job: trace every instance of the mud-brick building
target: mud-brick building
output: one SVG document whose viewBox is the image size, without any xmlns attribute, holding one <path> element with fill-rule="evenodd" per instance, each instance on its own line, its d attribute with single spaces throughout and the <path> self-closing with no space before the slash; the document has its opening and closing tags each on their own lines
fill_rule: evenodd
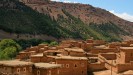
<svg viewBox="0 0 133 75">
<path fill-rule="evenodd" d="M 60 75 L 60 71 L 61 65 L 57 64 L 53 64 L 45 63 L 35 63 L 33 69 L 33 75 Z"/>
<path fill-rule="evenodd" d="M 35 55 L 32 55 L 30 56 L 31 62 L 37 63 L 40 62 L 52 62 L 53 60 L 54 59 L 50 57 L 55 56 L 59 55 L 57 54 L 62 54 L 63 51 L 61 50 L 49 50 L 45 51 L 43 53 L 39 53 Z"/>
<path fill-rule="evenodd" d="M 60 74 L 58 75 L 87 75 L 87 69 L 88 59 L 85 57 L 78 57 L 68 56 L 64 56 L 60 54 L 58 54 L 55 56 L 43 53 L 44 54 L 39 54 L 31 56 L 31 62 L 37 63 L 41 62 L 50 63 L 61 64 L 62 66 L 62 68 L 60 68 Z"/>
<path fill-rule="evenodd" d="M 117 55 L 117 62 L 121 64 L 130 63 L 132 60 L 133 62 L 133 47 L 120 47 L 119 49 L 120 51 Z"/>
<path fill-rule="evenodd" d="M 52 57 L 56 60 L 54 62 L 57 64 L 62 64 L 62 68 L 60 70 L 60 75 L 87 75 L 87 65 L 88 61 L 87 63 L 88 59 L 85 57 L 79 57 L 65 56 L 55 56 L 57 57 Z"/>
<path fill-rule="evenodd" d="M 91 48 L 89 52 L 93 54 L 106 53 L 111 53 L 109 52 L 116 53 L 119 51 L 115 48 L 108 48 L 110 47 L 103 45 L 99 45 L 101 46 L 95 46 L 92 48 Z"/>
<path fill-rule="evenodd" d="M 133 70 L 133 66 L 132 68 L 133 64 L 133 55 L 132 57 L 133 51 L 133 47 L 120 47 L 119 49 L 119 53 L 113 54 L 106 54 L 108 53 L 104 54 L 99 54 L 99 56 L 98 57 L 100 62 L 104 62 L 105 63 L 105 67 L 108 69 L 113 71 L 117 73 L 126 71 L 131 70 Z"/>
<path fill-rule="evenodd" d="M 33 63 L 29 62 L 20 61 L 16 60 L 12 60 L 10 61 L 0 61 L 0 75 L 32 75 L 32 67 Z"/>
<path fill-rule="evenodd" d="M 83 49 L 76 47 L 72 47 L 74 48 L 64 48 L 64 52 L 61 54 L 67 56 L 71 56 L 84 57 L 86 56 L 85 51 Z"/>
<path fill-rule="evenodd" d="M 44 53 L 40 53 L 35 55 L 30 56 L 30 58 L 31 62 L 38 63 L 39 62 L 43 62 L 44 55 L 42 54 Z M 45 59 L 44 61 L 46 61 Z"/>
</svg>

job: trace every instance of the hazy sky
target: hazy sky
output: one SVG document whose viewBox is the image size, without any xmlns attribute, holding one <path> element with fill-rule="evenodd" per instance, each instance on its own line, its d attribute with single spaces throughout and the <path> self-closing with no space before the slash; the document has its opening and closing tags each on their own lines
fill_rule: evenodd
<svg viewBox="0 0 133 75">
<path fill-rule="evenodd" d="M 99 7 L 105 9 L 118 16 L 129 21 L 132 21 L 133 23 L 133 0 L 51 0 L 54 1 L 66 2 L 70 3 L 68 2 L 73 3 L 78 3 L 89 4 L 95 7 Z"/>
</svg>

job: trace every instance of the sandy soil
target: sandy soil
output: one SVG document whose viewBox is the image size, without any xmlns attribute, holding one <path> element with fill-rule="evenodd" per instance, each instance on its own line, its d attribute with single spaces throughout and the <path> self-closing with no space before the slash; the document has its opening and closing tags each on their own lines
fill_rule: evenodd
<svg viewBox="0 0 133 75">
<path fill-rule="evenodd" d="M 101 71 L 93 72 L 94 75 L 111 75 L 111 71 L 109 70 L 103 70 L 105 71 Z M 123 75 L 121 74 L 117 74 L 113 72 L 112 71 L 112 75 Z"/>
</svg>

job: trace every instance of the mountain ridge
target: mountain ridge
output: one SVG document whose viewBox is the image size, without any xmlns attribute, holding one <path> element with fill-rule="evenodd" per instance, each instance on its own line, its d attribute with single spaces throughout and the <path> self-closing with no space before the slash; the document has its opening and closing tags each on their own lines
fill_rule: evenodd
<svg viewBox="0 0 133 75">
<path fill-rule="evenodd" d="M 43 1 L 40 0 L 39 2 L 35 0 L 35 3 L 34 1 L 30 2 L 25 2 L 28 0 L 24 0 L 20 2 L 13 2 L 13 4 L 10 4 L 12 1 L 8 4 L 4 4 L 6 8 L 11 6 L 12 9 L 13 7 L 13 10 L 5 9 L 1 9 L 1 15 L 0 15 L 3 20 L 2 19 L 0 20 L 2 24 L 0 24 L 1 26 L 0 28 L 5 31 L 12 33 L 15 33 L 19 35 L 23 34 L 42 35 L 42 34 L 50 36 L 52 36 L 59 39 L 62 38 L 75 38 L 86 39 L 90 37 L 94 37 L 96 39 L 100 39 L 108 41 L 118 41 L 122 40 L 122 36 L 132 36 L 133 32 L 132 27 L 133 29 L 133 23 L 131 22 L 126 21 L 110 13 L 110 12 L 100 8 L 96 8 L 90 5 L 85 4 L 81 4 L 63 3 L 59 2 Z M 2 17 L 2 12 L 5 13 L 5 17 Z M 7 23 L 3 22 L 4 19 L 8 20 Z M 9 17 L 13 19 L 8 19 Z M 30 9 L 31 7 L 32 9 L 32 10 Z M 14 24 L 12 23 L 13 21 L 14 23 Z M 8 27 L 11 26 L 13 26 L 12 27 Z M 14 25 L 14 28 L 11 28 L 13 27 Z M 5 12 L 8 11 L 7 13 Z M 17 15 L 16 17 L 14 16 Z M 33 38 L 35 37 L 30 37 Z M 10 16 L 9 14 L 10 12 Z M 21 24 L 22 22 L 22 26 Z"/>
<path fill-rule="evenodd" d="M 99 24 L 104 23 L 112 22 L 116 24 L 116 25 L 123 26 L 120 28 L 127 28 L 126 31 L 129 30 L 131 30 L 128 32 L 133 32 L 133 30 L 131 29 L 133 26 L 133 22 L 130 22 L 120 18 L 116 16 L 108 11 L 107 10 L 96 7 L 94 7 L 88 4 L 70 3 L 55 2 L 51 2 L 47 3 L 43 2 L 38 5 L 33 4 L 33 6 L 31 1 L 31 5 L 30 2 L 25 4 L 29 6 L 33 9 L 41 13 L 47 14 L 56 19 L 57 19 L 58 15 L 59 14 L 64 16 L 62 17 L 66 17 L 67 18 L 62 12 L 61 10 L 64 9 L 72 15 L 77 18 L 78 18 L 82 19 L 80 20 L 87 24 L 91 23 L 91 22 Z M 128 26 L 130 27 L 128 28 L 124 25 L 130 25 L 132 26 Z"/>
</svg>

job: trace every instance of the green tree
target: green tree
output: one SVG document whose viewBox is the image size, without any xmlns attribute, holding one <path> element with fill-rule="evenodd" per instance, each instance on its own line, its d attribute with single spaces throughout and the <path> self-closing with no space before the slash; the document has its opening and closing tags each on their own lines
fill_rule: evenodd
<svg viewBox="0 0 133 75">
<path fill-rule="evenodd" d="M 11 59 L 15 57 L 21 49 L 21 46 L 14 41 L 10 39 L 3 39 L 5 40 L 1 40 L 0 45 L 0 58 L 1 60 L 6 59 Z"/>
<path fill-rule="evenodd" d="M 57 46 L 58 44 L 58 42 L 54 41 L 50 43 L 49 46 Z"/>
</svg>

